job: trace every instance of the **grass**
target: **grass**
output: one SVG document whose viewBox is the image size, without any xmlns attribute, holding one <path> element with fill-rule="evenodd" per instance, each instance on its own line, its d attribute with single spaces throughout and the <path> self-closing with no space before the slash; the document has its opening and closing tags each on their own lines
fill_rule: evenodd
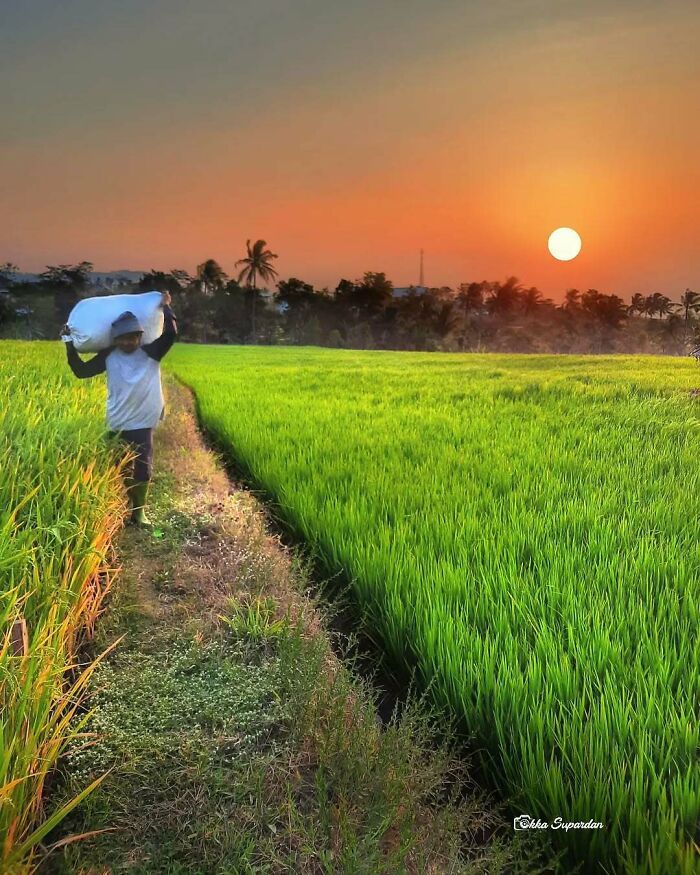
<svg viewBox="0 0 700 875">
<path fill-rule="evenodd" d="M 535 868 L 517 866 L 499 820 L 472 798 L 471 805 L 460 800 L 454 783 L 451 798 L 444 799 L 446 781 L 464 778 L 465 769 L 444 751 L 438 751 L 421 711 L 408 709 L 400 722 L 384 732 L 378 728 L 370 695 L 350 716 L 350 701 L 359 691 L 346 675 L 327 680 L 322 646 L 304 641 L 299 628 L 264 639 L 228 634 L 205 644 L 180 634 L 154 642 L 151 653 L 129 651 L 94 675 L 97 692 L 91 701 L 94 716 L 86 729 L 99 735 L 91 746 L 74 750 L 65 765 L 80 784 L 116 766 L 99 790 L 92 794 L 69 824 L 73 831 L 109 830 L 65 849 L 62 859 L 47 871 L 78 872 L 107 860 L 134 873 L 299 872 L 385 873 L 390 872 L 534 872 Z M 501 830 L 501 843 L 488 834 L 498 826 Z M 428 821 L 423 810 L 429 805 L 437 807 Z"/>
<path fill-rule="evenodd" d="M 329 575 L 344 570 L 372 629 L 377 631 L 397 663 L 417 667 L 425 684 L 433 683 L 436 705 L 449 708 L 475 736 L 484 769 L 521 809 L 540 819 L 597 820 L 605 829 L 549 833 L 552 845 L 565 851 L 565 872 L 578 865 L 610 872 L 689 873 L 696 871 L 700 781 L 698 766 L 700 692 L 698 614 L 700 482 L 697 401 L 688 395 L 697 379 L 697 366 L 690 361 L 644 356 L 575 357 L 561 356 L 444 355 L 292 349 L 179 346 L 168 366 L 195 391 L 202 421 L 250 480 L 272 497 L 280 517 L 321 556 Z"/>
<path fill-rule="evenodd" d="M 103 389 L 77 385 L 55 346 L 2 342 L 0 346 L 0 629 L 0 866 L 3 872 L 23 872 L 31 869 L 36 848 L 48 831 L 81 797 L 87 785 L 76 788 L 76 796 L 47 811 L 43 803 L 45 785 L 52 768 L 81 725 L 71 721 L 92 668 L 78 677 L 75 671 L 78 641 L 90 635 L 112 577 L 111 540 L 120 523 L 122 505 L 117 458 L 103 442 Z M 26 626 L 26 646 L 13 645 L 12 630 Z"/>
<path fill-rule="evenodd" d="M 45 861 L 44 872 L 79 873 L 110 870 L 138 873 L 336 873 L 534 873 L 533 843 L 515 842 L 497 809 L 472 790 L 467 766 L 436 732 L 433 716 L 413 697 L 402 715 L 383 731 L 376 718 L 373 690 L 334 659 L 314 607 L 303 595 L 309 584 L 303 564 L 287 555 L 265 531 L 261 510 L 247 492 L 229 492 L 229 483 L 201 445 L 192 416 L 181 411 L 183 391 L 170 389 L 170 415 L 156 436 L 156 468 L 150 513 L 157 523 L 153 534 L 125 531 L 117 542 L 124 566 L 95 639 L 99 649 L 121 637 L 121 643 L 97 669 L 90 681 L 90 716 L 83 739 L 75 740 L 64 763 L 62 793 L 70 798 L 77 788 L 110 769 L 103 783 L 50 839 L 57 843 L 74 833 L 93 833 L 87 839 L 58 848 Z"/>
</svg>

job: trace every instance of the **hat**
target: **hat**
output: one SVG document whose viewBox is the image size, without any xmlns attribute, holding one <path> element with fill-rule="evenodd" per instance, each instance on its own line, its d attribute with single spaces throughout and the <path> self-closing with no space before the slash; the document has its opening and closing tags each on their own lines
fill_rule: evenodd
<svg viewBox="0 0 700 875">
<path fill-rule="evenodd" d="M 122 335 L 134 332 L 143 332 L 142 327 L 137 318 L 131 311 L 124 311 L 111 325 L 111 336 L 113 340 Z"/>
</svg>

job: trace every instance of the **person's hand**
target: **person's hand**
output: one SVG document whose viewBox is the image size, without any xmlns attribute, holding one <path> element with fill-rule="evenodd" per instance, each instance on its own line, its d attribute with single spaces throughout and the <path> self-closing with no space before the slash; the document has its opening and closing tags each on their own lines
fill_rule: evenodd
<svg viewBox="0 0 700 875">
<path fill-rule="evenodd" d="M 68 324 L 64 324 L 62 328 L 60 330 L 59 337 L 69 336 L 70 334 L 70 330 Z"/>
<path fill-rule="evenodd" d="M 172 299 L 170 293 L 167 291 L 161 293 L 161 300 L 160 307 L 170 306 Z"/>
</svg>

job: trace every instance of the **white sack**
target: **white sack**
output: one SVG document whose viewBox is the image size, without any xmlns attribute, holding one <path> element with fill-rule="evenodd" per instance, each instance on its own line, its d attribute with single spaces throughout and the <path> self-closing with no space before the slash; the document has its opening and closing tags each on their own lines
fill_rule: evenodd
<svg viewBox="0 0 700 875">
<path fill-rule="evenodd" d="M 124 311 L 130 311 L 137 317 L 143 329 L 142 343 L 147 344 L 159 337 L 163 333 L 164 320 L 163 311 L 160 305 L 162 297 L 160 292 L 152 291 L 139 294 L 123 294 L 108 296 L 87 298 L 78 302 L 72 310 L 67 321 L 70 332 L 70 339 L 78 352 L 97 352 L 112 345 L 111 325 Z"/>
</svg>

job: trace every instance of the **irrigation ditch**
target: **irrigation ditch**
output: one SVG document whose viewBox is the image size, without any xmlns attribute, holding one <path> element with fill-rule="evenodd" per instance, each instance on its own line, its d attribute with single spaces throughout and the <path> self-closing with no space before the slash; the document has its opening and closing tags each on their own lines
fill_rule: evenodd
<svg viewBox="0 0 700 875">
<path fill-rule="evenodd" d="M 49 837 L 42 871 L 49 875 L 126 870 L 143 875 L 178 871 L 209 875 L 223 871 L 320 872 L 428 875 L 487 872 L 516 875 L 553 872 L 547 853 L 524 833 L 513 835 L 495 794 L 486 794 L 455 745 L 445 760 L 438 715 L 429 734 L 430 712 L 413 696 L 409 708 L 410 676 L 394 670 L 349 598 L 347 580 L 329 572 L 280 518 L 278 508 L 233 464 L 198 423 L 194 393 L 174 381 L 170 386 L 173 409 L 158 443 L 152 514 L 162 532 L 122 531 L 119 542 L 120 580 L 100 628 L 98 648 L 126 632 L 87 703 L 98 719 L 87 728 L 100 736 L 95 755 L 80 747 L 70 755 L 52 802 L 94 773 L 113 766 L 104 784 Z M 323 649 L 323 664 L 338 672 L 339 685 L 327 686 L 325 672 L 315 675 L 315 649 L 302 650 L 310 663 L 288 661 L 280 682 L 263 666 L 275 649 L 273 641 L 243 659 L 260 677 L 239 683 L 205 673 L 222 659 L 238 660 L 238 643 L 226 631 L 227 594 L 245 611 L 247 602 L 265 593 L 277 599 L 279 609 L 304 613 L 306 628 Z M 289 736 L 302 741 L 273 755 L 275 741 L 287 731 L 282 722 L 260 747 L 264 771 L 259 771 L 247 748 L 230 747 L 232 730 L 204 729 L 190 703 L 199 701 L 200 683 L 214 684 L 201 702 L 203 714 L 245 715 L 251 738 L 277 720 L 275 701 L 285 702 L 298 672 L 316 702 L 297 725 L 293 716 Z M 273 698 L 261 711 L 253 702 L 236 712 L 238 697 L 256 697 L 258 686 Z M 181 671 L 182 649 L 191 638 L 198 656 Z M 339 821 L 327 822 L 326 798 Z M 335 719 L 339 702 L 350 719 Z M 254 866 L 230 869 L 243 857 Z M 359 684 L 346 700 L 349 678 Z"/>
<path fill-rule="evenodd" d="M 332 569 L 320 552 L 311 549 L 301 533 L 285 518 L 275 495 L 251 477 L 250 471 L 242 460 L 233 458 L 230 452 L 206 425 L 201 417 L 196 394 L 184 383 L 177 381 L 192 394 L 199 429 L 206 446 L 215 453 L 234 487 L 244 489 L 258 498 L 269 530 L 303 562 L 308 571 L 313 594 L 321 602 L 334 653 L 354 668 L 363 679 L 371 682 L 376 692 L 376 709 L 378 719 L 383 726 L 388 725 L 394 714 L 400 717 L 414 689 L 415 675 L 406 666 L 390 661 L 380 633 L 370 629 L 359 605 L 352 595 L 352 580 L 342 568 Z"/>
<path fill-rule="evenodd" d="M 334 568 L 320 551 L 312 548 L 302 534 L 285 516 L 276 496 L 255 479 L 242 459 L 236 458 L 204 421 L 196 394 L 183 380 L 173 377 L 191 396 L 199 431 L 205 446 L 214 454 L 226 473 L 233 488 L 243 489 L 256 497 L 267 528 L 304 566 L 312 594 L 322 608 L 325 628 L 335 656 L 373 690 L 378 724 L 384 729 L 394 720 L 400 718 L 410 701 L 418 698 L 428 717 L 437 746 L 447 743 L 468 766 L 469 784 L 446 784 L 442 797 L 445 802 L 452 791 L 463 801 L 476 791 L 488 794 L 514 818 L 521 812 L 508 805 L 509 799 L 480 763 L 479 753 L 487 759 L 490 755 L 485 749 L 476 747 L 465 719 L 438 709 L 430 697 L 430 690 L 420 678 L 417 660 L 409 665 L 392 660 L 380 631 L 372 628 L 352 591 L 353 580 L 342 567 Z M 545 845 L 537 871 L 543 874 L 561 872 L 557 862 L 563 853 Z M 576 870 L 567 864 L 566 875 L 574 875 Z M 481 838 L 488 841 L 491 831 L 486 830 Z"/>
</svg>

